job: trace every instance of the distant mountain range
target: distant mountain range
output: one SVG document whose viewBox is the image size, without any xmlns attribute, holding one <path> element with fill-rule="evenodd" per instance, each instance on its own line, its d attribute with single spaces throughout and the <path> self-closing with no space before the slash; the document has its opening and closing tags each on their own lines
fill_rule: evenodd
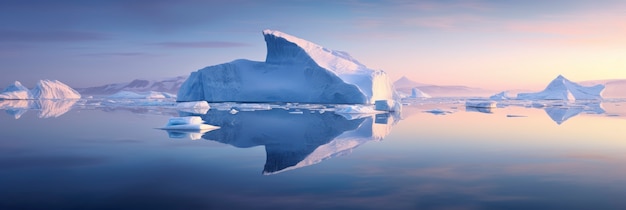
<svg viewBox="0 0 626 210">
<path fill-rule="evenodd" d="M 100 86 L 83 88 L 75 88 L 78 92 L 84 95 L 110 95 L 121 91 L 144 92 L 153 91 L 164 92 L 173 94 L 177 94 L 177 93 L 181 86 L 187 78 L 187 76 L 177 76 L 179 77 L 170 78 L 162 80 L 150 80 L 136 79 L 130 82 L 108 84 Z"/>
<path fill-rule="evenodd" d="M 396 90 L 402 94 L 407 95 L 411 95 L 412 89 L 416 88 L 425 93 L 433 97 L 465 97 L 474 96 L 478 97 L 481 96 L 485 97 L 490 95 L 494 93 L 494 91 L 485 89 L 465 86 L 457 85 L 438 85 L 428 84 L 416 82 L 406 77 L 403 77 L 394 82 L 394 86 Z"/>
</svg>

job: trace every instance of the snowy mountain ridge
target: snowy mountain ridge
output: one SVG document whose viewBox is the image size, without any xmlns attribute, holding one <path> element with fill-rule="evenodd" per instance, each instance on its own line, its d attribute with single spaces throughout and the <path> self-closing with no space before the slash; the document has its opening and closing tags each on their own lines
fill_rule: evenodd
<svg viewBox="0 0 626 210">
<path fill-rule="evenodd" d="M 154 80 L 136 79 L 130 82 L 116 83 L 92 87 L 82 88 L 77 88 L 76 90 L 83 94 L 96 95 L 108 95 L 120 92 L 121 91 L 144 92 L 154 91 L 161 92 L 176 94 L 180 88 L 181 84 L 188 78 L 185 76 L 180 76 L 176 77 L 160 80 Z"/>
</svg>

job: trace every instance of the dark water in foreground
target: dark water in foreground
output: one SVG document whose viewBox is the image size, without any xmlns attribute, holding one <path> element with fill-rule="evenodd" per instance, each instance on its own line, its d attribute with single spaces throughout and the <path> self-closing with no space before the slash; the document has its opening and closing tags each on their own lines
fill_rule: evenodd
<svg viewBox="0 0 626 210">
<path fill-rule="evenodd" d="M 626 209 L 626 102 L 603 103 L 599 106 L 531 108 L 512 106 L 488 110 L 467 109 L 461 104 L 451 102 L 421 102 L 405 107 L 401 115 L 340 116 L 330 111 L 299 109 L 243 110 L 233 115 L 226 111 L 210 110 L 202 119 L 222 128 L 202 134 L 171 133 L 153 128 L 162 127 L 171 116 L 180 116 L 176 110 L 156 107 L 132 107 L 78 106 L 57 105 L 56 109 L 29 110 L 17 119 L 13 116 L 21 110 L 5 108 L 6 114 L 0 114 L 0 209 Z M 444 114 L 424 112 L 439 108 Z"/>
</svg>

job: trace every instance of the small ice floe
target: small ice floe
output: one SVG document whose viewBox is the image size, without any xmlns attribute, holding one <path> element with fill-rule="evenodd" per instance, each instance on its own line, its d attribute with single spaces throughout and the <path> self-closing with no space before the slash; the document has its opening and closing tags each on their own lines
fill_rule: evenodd
<svg viewBox="0 0 626 210">
<path fill-rule="evenodd" d="M 218 129 L 220 127 L 211 125 L 205 124 L 201 117 L 197 116 L 191 116 L 187 117 L 173 117 L 169 119 L 167 124 L 163 127 L 159 129 L 168 130 L 176 130 L 197 131 L 208 131 Z"/>
<path fill-rule="evenodd" d="M 237 112 L 240 112 L 235 109 L 231 109 L 229 112 L 230 114 L 234 114 L 232 115 L 239 113 Z"/>
<path fill-rule="evenodd" d="M 423 112 L 434 114 L 437 115 L 444 115 L 453 113 L 451 111 L 447 111 L 439 109 L 430 109 L 432 110 L 427 110 Z"/>
<path fill-rule="evenodd" d="M 290 114 L 303 114 L 303 111 L 297 110 L 296 111 L 292 111 L 288 113 Z"/>
<path fill-rule="evenodd" d="M 233 108 L 237 108 L 240 111 L 255 111 L 270 110 L 273 108 L 269 105 L 271 104 L 252 103 L 238 103 L 233 105 Z"/>
<path fill-rule="evenodd" d="M 180 102 L 176 104 L 176 106 L 177 110 L 190 113 L 196 114 L 200 114 L 202 115 L 207 113 L 210 108 L 210 105 L 205 101 L 194 101 L 192 102 Z"/>
<path fill-rule="evenodd" d="M 523 115 L 507 114 L 509 115 L 506 115 L 506 117 L 513 118 L 524 117 L 528 117 L 524 115 Z"/>
</svg>

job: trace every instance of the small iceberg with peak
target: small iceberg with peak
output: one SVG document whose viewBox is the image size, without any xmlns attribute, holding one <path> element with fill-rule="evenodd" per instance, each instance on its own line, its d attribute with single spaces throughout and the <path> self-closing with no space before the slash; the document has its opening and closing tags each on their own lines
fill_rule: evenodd
<svg viewBox="0 0 626 210">
<path fill-rule="evenodd" d="M 547 85 L 543 91 L 535 93 L 520 93 L 517 95 L 517 99 L 528 100 L 593 100 L 601 100 L 602 98 L 601 94 L 605 87 L 605 86 L 600 84 L 598 85 L 586 87 L 578 84 L 567 79 L 564 76 L 560 75 Z"/>
</svg>

